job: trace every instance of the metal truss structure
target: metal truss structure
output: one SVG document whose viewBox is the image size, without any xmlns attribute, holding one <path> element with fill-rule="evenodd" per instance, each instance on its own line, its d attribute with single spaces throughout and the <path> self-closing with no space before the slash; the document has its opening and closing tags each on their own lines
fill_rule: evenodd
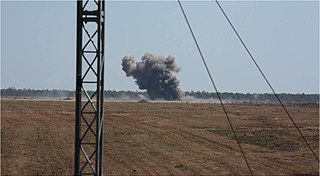
<svg viewBox="0 0 320 176">
<path fill-rule="evenodd" d="M 103 104 L 104 100 L 104 38 L 105 4 L 104 0 L 81 0 L 77 2 L 77 22 L 76 67 L 76 114 L 75 139 L 74 175 L 102 175 L 103 170 L 102 166 L 103 144 L 103 134 L 104 108 Z"/>
</svg>

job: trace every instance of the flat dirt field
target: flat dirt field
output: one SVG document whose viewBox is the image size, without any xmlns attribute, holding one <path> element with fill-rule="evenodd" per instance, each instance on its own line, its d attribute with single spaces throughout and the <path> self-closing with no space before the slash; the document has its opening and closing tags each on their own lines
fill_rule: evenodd
<svg viewBox="0 0 320 176">
<path fill-rule="evenodd" d="M 223 112 L 219 104 L 200 103 L 132 102 L 106 102 L 104 146 L 104 175 L 249 175 L 248 169 Z M 73 175 L 75 101 L 40 101 L 18 100 L 1 100 L 1 175 Z M 281 107 L 274 105 L 226 104 L 226 108 L 254 175 L 319 175 L 319 163 L 306 145 Z M 319 155 L 319 110 L 318 105 L 308 106 L 288 106 L 289 111 L 314 151 Z"/>
</svg>

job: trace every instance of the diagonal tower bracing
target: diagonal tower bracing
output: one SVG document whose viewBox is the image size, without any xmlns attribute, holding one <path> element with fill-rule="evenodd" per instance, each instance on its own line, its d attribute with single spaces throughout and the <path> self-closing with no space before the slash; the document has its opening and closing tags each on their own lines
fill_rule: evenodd
<svg viewBox="0 0 320 176">
<path fill-rule="evenodd" d="M 74 175 L 102 175 L 103 133 L 104 109 L 103 103 L 104 101 L 104 38 L 105 4 L 104 0 L 81 0 L 77 2 L 77 17 L 76 62 L 76 114 L 75 139 Z"/>
</svg>

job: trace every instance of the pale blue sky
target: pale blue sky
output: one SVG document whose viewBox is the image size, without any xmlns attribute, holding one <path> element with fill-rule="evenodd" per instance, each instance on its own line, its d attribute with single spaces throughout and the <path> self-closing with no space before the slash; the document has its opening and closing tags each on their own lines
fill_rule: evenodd
<svg viewBox="0 0 320 176">
<path fill-rule="evenodd" d="M 76 3 L 71 1 L 62 2 L 20 1 L 1 1 L 1 88 L 12 86 L 19 88 L 52 89 L 75 89 L 75 69 Z M 252 1 L 228 1 L 221 4 L 277 92 L 296 93 L 319 93 L 319 2 L 315 1 L 304 2 Z M 125 90 L 138 90 L 132 78 L 127 78 L 121 68 L 121 59 L 127 55 L 133 55 L 138 61 L 145 52 L 150 52 L 156 55 L 166 56 L 171 55 L 176 57 L 176 62 L 183 70 L 175 75 L 180 81 L 180 85 L 183 90 L 200 90 L 213 91 L 189 31 L 176 1 L 160 1 L 156 2 L 140 1 L 107 1 L 106 12 L 106 89 Z M 271 92 L 262 78 L 215 3 L 211 1 L 182 1 L 189 19 L 199 43 L 219 90 L 223 92 Z"/>
</svg>

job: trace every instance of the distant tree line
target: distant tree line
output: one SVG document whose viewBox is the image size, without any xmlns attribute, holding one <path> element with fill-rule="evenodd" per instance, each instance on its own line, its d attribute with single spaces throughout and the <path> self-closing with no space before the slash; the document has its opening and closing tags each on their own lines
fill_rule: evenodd
<svg viewBox="0 0 320 176">
<path fill-rule="evenodd" d="M 17 89 L 13 87 L 10 87 L 5 89 L 1 89 L 1 97 L 27 98 L 41 98 L 45 97 L 62 98 L 68 98 L 73 99 L 75 96 L 75 90 L 63 90 L 51 89 L 53 90 L 45 89 L 40 90 L 36 89 Z M 276 98 L 273 94 L 267 93 L 263 93 L 259 94 L 255 93 L 235 93 L 223 92 L 219 94 L 224 101 L 231 102 L 255 102 L 276 103 L 278 102 Z M 148 94 L 144 91 L 125 91 L 107 90 L 103 92 L 107 99 L 148 99 Z M 278 95 L 283 102 L 304 103 L 319 103 L 319 94 L 294 94 L 282 93 Z M 199 91 L 184 91 L 186 98 L 205 99 L 217 99 L 217 94 L 213 92 Z M 88 91 L 89 97 L 95 93 L 92 91 Z"/>
<path fill-rule="evenodd" d="M 74 98 L 75 96 L 75 92 L 74 90 L 70 90 L 46 89 L 38 90 L 40 89 L 17 89 L 13 87 L 10 87 L 5 89 L 1 89 L 1 97 L 15 97 L 19 98 L 28 97 L 39 98 L 43 97 L 64 98 Z M 106 90 L 105 92 L 104 90 L 105 97 L 109 98 L 120 99 L 136 99 L 147 98 L 148 96 L 146 92 L 138 91 L 124 91 Z M 90 96 L 94 94 L 94 91 L 87 91 L 88 95 Z"/>
<path fill-rule="evenodd" d="M 224 92 L 219 94 L 224 101 L 234 102 L 236 101 L 249 102 L 260 102 L 273 103 L 277 103 L 278 101 L 274 94 L 268 93 L 236 93 Z M 280 93 L 282 94 L 278 94 L 279 98 L 284 102 L 307 103 L 305 102 L 318 103 L 319 101 L 319 94 L 298 94 Z M 186 90 L 185 95 L 200 99 L 204 99 L 211 98 L 216 99 L 218 98 L 216 93 L 203 91 L 187 91 Z"/>
</svg>

